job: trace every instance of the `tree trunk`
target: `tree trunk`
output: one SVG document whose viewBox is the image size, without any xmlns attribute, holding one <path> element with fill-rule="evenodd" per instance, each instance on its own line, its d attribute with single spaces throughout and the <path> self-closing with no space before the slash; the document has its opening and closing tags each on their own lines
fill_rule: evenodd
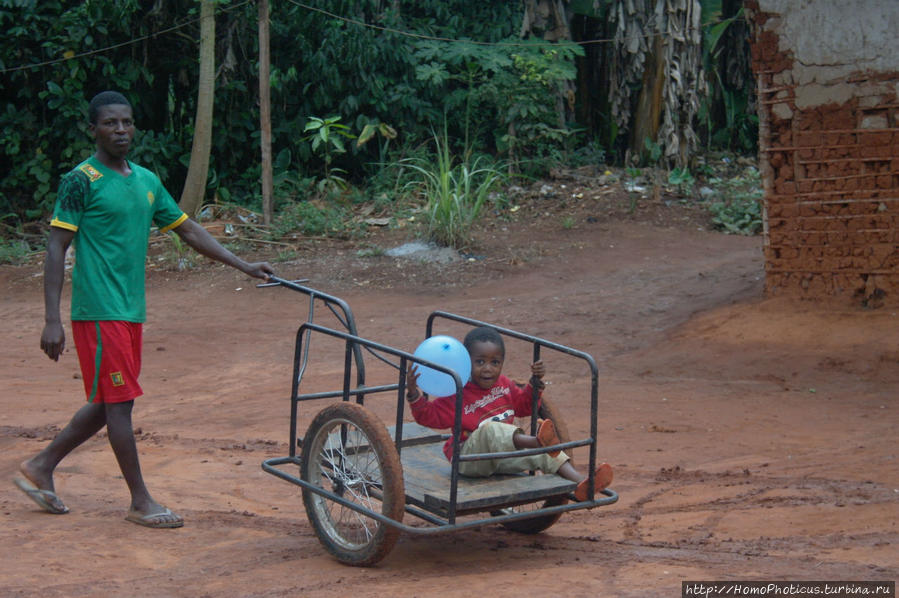
<svg viewBox="0 0 899 598">
<path fill-rule="evenodd" d="M 523 20 L 519 37 L 526 38 L 530 35 L 540 37 L 547 41 L 571 40 L 571 36 L 565 7 L 562 0 L 525 0 Z"/>
<path fill-rule="evenodd" d="M 272 134 L 271 129 L 270 68 L 269 25 L 269 5 L 268 0 L 259 0 L 258 5 L 259 81 L 261 148 L 261 174 L 263 221 L 265 225 L 270 225 L 273 218 L 273 208 L 272 204 L 273 184 L 271 142 Z"/>
<path fill-rule="evenodd" d="M 204 199 L 208 174 L 211 146 L 215 76 L 215 0 L 201 0 L 200 25 L 200 46 L 197 108 L 190 164 L 179 206 L 188 216 L 194 216 L 202 205 Z"/>
<path fill-rule="evenodd" d="M 656 143 L 661 120 L 663 105 L 663 93 L 665 86 L 665 67 L 664 42 L 661 34 L 656 34 L 651 45 L 644 64 L 643 81 L 634 116 L 634 122 L 629 144 L 630 154 L 636 158 L 645 152 L 645 142 L 646 138 Z"/>
<path fill-rule="evenodd" d="M 699 0 L 616 0 L 611 12 L 615 26 L 614 43 L 616 49 L 611 74 L 611 93 L 612 115 L 619 127 L 619 134 L 630 130 L 627 161 L 640 160 L 646 137 L 651 138 L 662 151 L 661 158 L 667 166 L 685 167 L 698 143 L 693 124 L 707 88 L 702 69 L 701 5 Z M 636 97 L 640 107 L 632 109 L 636 88 L 641 92 Z"/>
</svg>

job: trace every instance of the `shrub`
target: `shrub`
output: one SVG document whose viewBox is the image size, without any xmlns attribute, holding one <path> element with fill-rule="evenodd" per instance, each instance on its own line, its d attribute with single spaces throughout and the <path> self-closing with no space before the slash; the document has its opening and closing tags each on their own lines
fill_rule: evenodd
<svg viewBox="0 0 899 598">
<path fill-rule="evenodd" d="M 431 158 L 409 158 L 402 164 L 419 176 L 406 185 L 425 197 L 428 222 L 428 237 L 438 244 L 459 248 L 468 242 L 470 228 L 478 217 L 491 192 L 505 180 L 502 172 L 482 156 L 458 159 L 450 152 L 448 139 L 444 130 L 443 138 L 434 135 L 435 153 Z"/>
</svg>

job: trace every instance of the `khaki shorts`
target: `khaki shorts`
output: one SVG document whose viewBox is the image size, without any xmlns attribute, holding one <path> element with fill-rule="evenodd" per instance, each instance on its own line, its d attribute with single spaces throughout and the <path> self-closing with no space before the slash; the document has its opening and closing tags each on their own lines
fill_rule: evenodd
<svg viewBox="0 0 899 598">
<path fill-rule="evenodd" d="M 473 477 L 485 477 L 496 473 L 507 474 L 519 473 L 532 470 L 553 474 L 570 458 L 562 451 L 557 457 L 552 458 L 547 453 L 521 457 L 460 462 L 459 470 L 462 475 Z M 469 436 L 462 446 L 460 455 L 515 451 L 513 437 L 516 431 L 524 433 L 517 426 L 499 422 L 489 422 L 482 425 Z"/>
</svg>

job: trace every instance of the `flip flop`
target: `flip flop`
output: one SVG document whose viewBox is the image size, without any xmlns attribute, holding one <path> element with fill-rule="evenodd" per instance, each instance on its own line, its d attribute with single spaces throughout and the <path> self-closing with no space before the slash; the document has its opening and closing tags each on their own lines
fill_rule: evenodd
<svg viewBox="0 0 899 598">
<path fill-rule="evenodd" d="M 24 478 L 14 478 L 15 485 L 33 501 L 45 511 L 52 514 L 65 514 L 69 512 L 69 509 L 53 491 L 39 489 L 30 481 Z"/>
<path fill-rule="evenodd" d="M 183 527 L 184 523 L 183 519 L 174 513 L 167 507 L 162 511 L 157 513 L 147 514 L 142 514 L 131 511 L 125 519 L 130 522 L 146 527 L 159 529 Z M 175 520 L 165 520 L 169 517 L 175 517 Z"/>
</svg>

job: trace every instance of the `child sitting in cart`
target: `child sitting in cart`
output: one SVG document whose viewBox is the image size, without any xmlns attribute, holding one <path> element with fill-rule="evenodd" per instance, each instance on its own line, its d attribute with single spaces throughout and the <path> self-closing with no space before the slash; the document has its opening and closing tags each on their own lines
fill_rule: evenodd
<svg viewBox="0 0 899 598">
<path fill-rule="evenodd" d="M 471 358 L 471 380 L 463 386 L 461 454 L 491 453 L 543 447 L 560 443 L 553 422 L 547 419 L 539 420 L 536 437 L 528 434 L 512 424 L 513 418 L 530 416 L 534 388 L 543 393 L 545 368 L 541 360 L 531 364 L 532 379 L 523 389 L 501 373 L 505 357 L 505 347 L 502 337 L 494 328 L 478 327 L 467 333 L 463 343 Z M 509 474 L 532 470 L 550 474 L 555 473 L 578 484 L 574 494 L 576 500 L 583 501 L 587 499 L 588 479 L 572 465 L 568 456 L 559 450 L 547 453 L 518 457 L 459 462 L 459 473 L 466 476 L 484 477 L 497 473 Z M 407 398 L 415 421 L 424 426 L 439 429 L 452 428 L 454 424 L 456 395 L 430 399 L 422 395 L 417 386 L 419 373 L 414 363 L 407 373 Z M 610 465 L 602 463 L 595 472 L 595 491 L 599 492 L 611 483 L 613 475 Z M 443 447 L 447 459 L 452 459 L 453 439 L 449 438 Z"/>
</svg>

